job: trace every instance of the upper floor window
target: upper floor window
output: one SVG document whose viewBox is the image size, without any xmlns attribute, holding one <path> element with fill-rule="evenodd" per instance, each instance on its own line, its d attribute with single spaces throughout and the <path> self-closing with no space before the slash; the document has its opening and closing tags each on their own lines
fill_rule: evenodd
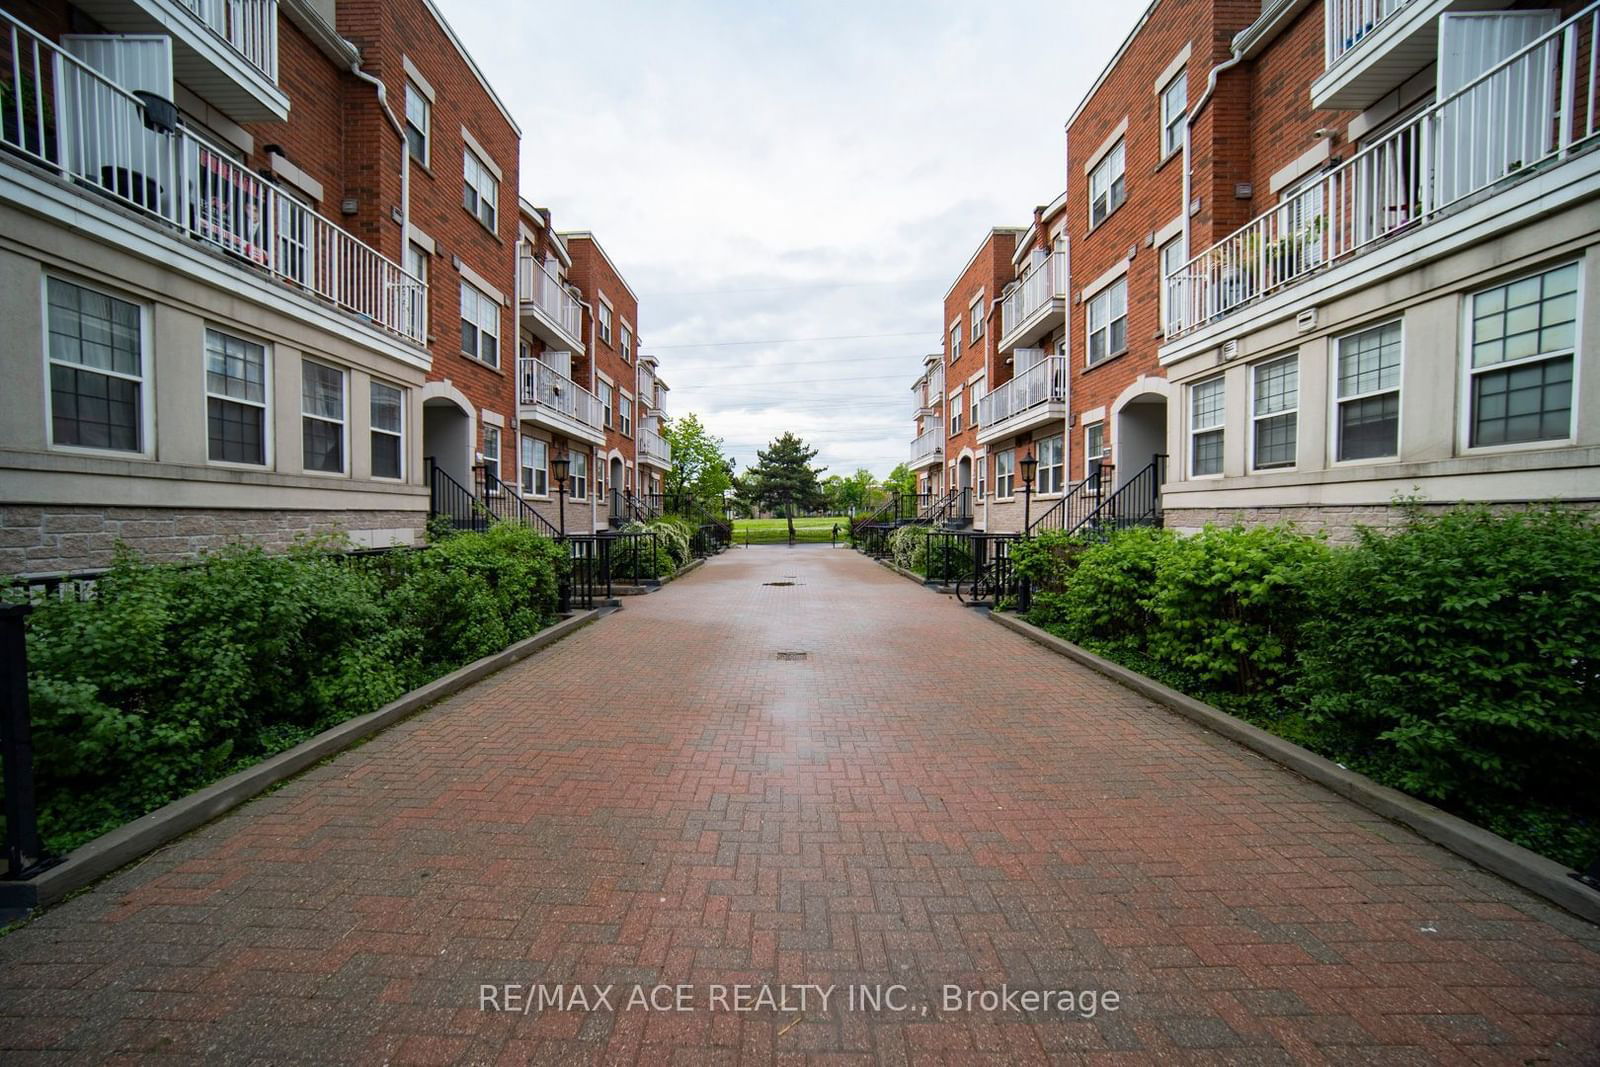
<svg viewBox="0 0 1600 1067">
<path fill-rule="evenodd" d="M 1162 155 L 1163 159 L 1182 148 L 1187 106 L 1187 71 L 1180 71 L 1161 92 L 1162 125 Z"/>
<path fill-rule="evenodd" d="M 345 375 L 343 370 L 307 360 L 302 362 L 302 420 L 303 470 L 342 474 L 345 470 Z"/>
<path fill-rule="evenodd" d="M 1091 298 L 1088 309 L 1088 339 L 1087 364 L 1092 366 L 1125 350 L 1127 346 L 1127 280 L 1123 277 L 1112 283 Z"/>
<path fill-rule="evenodd" d="M 969 309 L 970 339 L 974 344 L 984 335 L 984 326 L 983 301 L 981 297 L 971 303 Z"/>
<path fill-rule="evenodd" d="M 375 478 L 401 479 L 404 469 L 404 425 L 405 393 L 403 389 L 373 380 L 371 384 L 370 407 L 370 426 L 372 461 L 372 473 Z"/>
<path fill-rule="evenodd" d="M 610 384 L 602 381 L 598 385 L 598 394 L 601 404 L 603 426 L 609 428 L 613 422 L 613 389 Z"/>
<path fill-rule="evenodd" d="M 463 206 L 493 233 L 497 227 L 497 210 L 499 182 L 490 169 L 469 147 L 463 150 L 464 174 Z"/>
<path fill-rule="evenodd" d="M 1398 454 L 1398 436 L 1402 342 L 1402 325 L 1397 320 L 1338 339 L 1335 425 L 1337 460 L 1342 461 L 1394 456 Z"/>
<path fill-rule="evenodd" d="M 207 329 L 205 334 L 208 458 L 213 461 L 257 465 L 265 465 L 267 416 L 266 351 L 265 346 L 213 329 Z"/>
<path fill-rule="evenodd" d="M 620 431 L 624 436 L 631 437 L 633 432 L 633 422 L 632 418 L 633 404 L 633 399 L 624 393 L 619 408 L 621 418 Z"/>
<path fill-rule="evenodd" d="M 969 427 L 976 428 L 979 420 L 979 403 L 980 397 L 983 392 L 984 379 L 979 378 L 969 391 Z"/>
<path fill-rule="evenodd" d="M 959 324 L 951 325 L 949 337 L 950 353 L 949 358 L 953 362 L 959 357 L 961 346 L 961 334 Z"/>
<path fill-rule="evenodd" d="M 1219 475 L 1223 470 L 1225 380 L 1221 375 L 1193 385 L 1190 390 L 1190 474 L 1196 476 Z"/>
<path fill-rule="evenodd" d="M 1055 435 L 1039 440 L 1036 445 L 1038 492 L 1042 494 L 1060 493 L 1064 485 L 1064 440 L 1062 435 Z"/>
<path fill-rule="evenodd" d="M 499 306 L 495 301 L 464 280 L 461 284 L 461 347 L 463 352 L 494 367 L 499 367 L 498 350 Z"/>
<path fill-rule="evenodd" d="M 948 408 L 949 414 L 949 436 L 955 436 L 961 433 L 964 407 L 962 390 L 958 390 L 950 395 Z"/>
<path fill-rule="evenodd" d="M 1259 364 L 1252 368 L 1252 447 L 1254 468 L 1259 470 L 1294 466 L 1297 453 L 1298 356 L 1290 356 Z"/>
<path fill-rule="evenodd" d="M 1472 295 L 1471 302 L 1472 333 L 1470 338 L 1468 375 L 1470 380 L 1469 446 L 1477 447 L 1568 439 L 1573 433 L 1572 399 L 1577 330 L 1578 264 L 1573 263 Z"/>
<path fill-rule="evenodd" d="M 597 307 L 598 328 L 600 340 L 607 344 L 612 344 L 612 308 L 602 300 Z"/>
<path fill-rule="evenodd" d="M 1184 239 L 1181 235 L 1161 247 L 1160 253 L 1160 273 L 1159 299 L 1163 331 L 1171 334 L 1177 325 L 1174 313 L 1174 284 L 1168 280 L 1183 269 L 1187 263 L 1187 257 Z M 1180 281 L 1176 287 L 1178 295 L 1187 292 L 1186 288 Z"/>
<path fill-rule="evenodd" d="M 408 242 L 406 248 L 404 268 L 422 283 L 426 285 L 428 278 L 428 269 L 429 253 L 419 245 L 413 242 Z"/>
<path fill-rule="evenodd" d="M 1090 172 L 1090 227 L 1097 226 L 1125 201 L 1125 140 L 1120 140 Z"/>
<path fill-rule="evenodd" d="M 633 338 L 631 329 L 628 325 L 622 324 L 620 328 L 620 333 L 619 352 L 622 358 L 625 362 L 629 360 L 632 348 Z"/>
<path fill-rule="evenodd" d="M 47 279 L 49 406 L 52 444 L 138 453 L 144 451 L 144 372 L 142 354 L 142 312 L 138 305 L 58 279 Z"/>
<path fill-rule="evenodd" d="M 405 131 L 408 151 L 411 157 L 424 166 L 429 164 L 431 117 L 431 103 L 421 90 L 408 78 L 405 87 Z"/>
</svg>

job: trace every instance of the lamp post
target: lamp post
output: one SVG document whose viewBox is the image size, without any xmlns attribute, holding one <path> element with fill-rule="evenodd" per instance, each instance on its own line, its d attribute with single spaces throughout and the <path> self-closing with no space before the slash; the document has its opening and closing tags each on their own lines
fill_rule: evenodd
<svg viewBox="0 0 1600 1067">
<path fill-rule="evenodd" d="M 1027 537 L 1031 516 L 1031 493 L 1038 464 L 1038 460 L 1035 453 L 1031 452 L 1019 461 L 1019 465 L 1024 485 L 1024 524 L 1023 535 Z"/>
<path fill-rule="evenodd" d="M 564 454 L 555 458 L 551 462 L 551 473 L 557 485 L 558 491 L 559 523 L 560 536 L 564 541 L 565 535 L 565 499 L 566 487 L 570 473 L 570 458 Z"/>
</svg>

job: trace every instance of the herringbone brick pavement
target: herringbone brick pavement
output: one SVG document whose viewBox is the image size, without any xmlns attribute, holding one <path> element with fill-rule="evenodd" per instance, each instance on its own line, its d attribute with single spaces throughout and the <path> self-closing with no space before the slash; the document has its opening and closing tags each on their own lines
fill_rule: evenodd
<svg viewBox="0 0 1600 1067">
<path fill-rule="evenodd" d="M 1442 850 L 845 550 L 743 549 L 303 776 L 0 939 L 0 1060 L 201 1062 L 954 1063 L 1594 1063 L 1600 1056 L 1600 932 Z M 692 983 L 696 1012 L 481 1010 L 484 985 Z M 946 1011 L 941 987 L 1117 992 L 1096 1011 Z M 828 1009 L 706 1010 L 712 984 L 838 984 Z M 845 984 L 905 986 L 905 1011 L 845 1005 Z"/>
</svg>

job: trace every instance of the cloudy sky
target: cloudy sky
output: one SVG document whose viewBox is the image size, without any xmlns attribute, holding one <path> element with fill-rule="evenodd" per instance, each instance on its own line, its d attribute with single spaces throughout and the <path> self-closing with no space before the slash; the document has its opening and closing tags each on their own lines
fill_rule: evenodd
<svg viewBox="0 0 1600 1067">
<path fill-rule="evenodd" d="M 1052 200 L 1065 182 L 1063 123 L 1144 6 L 1076 0 L 1002 0 L 981 4 L 925 0 L 698 0 L 529 4 L 523 0 L 437 0 L 522 127 L 522 194 L 553 211 L 558 228 L 594 230 L 640 297 L 643 347 L 659 356 L 672 414 L 697 412 L 744 467 L 776 433 L 792 429 L 820 448 L 819 462 L 842 474 L 865 465 L 881 476 L 906 458 L 911 434 L 910 386 L 924 354 L 940 349 L 943 294 L 991 225 L 1026 225 L 1034 205 Z"/>
</svg>

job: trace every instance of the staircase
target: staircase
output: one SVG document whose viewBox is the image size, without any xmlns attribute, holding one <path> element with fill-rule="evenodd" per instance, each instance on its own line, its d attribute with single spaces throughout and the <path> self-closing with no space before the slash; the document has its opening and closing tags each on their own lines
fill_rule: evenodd
<svg viewBox="0 0 1600 1067">
<path fill-rule="evenodd" d="M 1063 497 L 1029 524 L 1027 532 L 1030 536 L 1044 532 L 1064 530 L 1071 532 L 1076 530 L 1103 501 L 1112 482 L 1113 466 L 1107 462 L 1085 478 L 1071 486 Z"/>
<path fill-rule="evenodd" d="M 1141 525 L 1161 525 L 1160 486 L 1166 474 L 1167 454 L 1155 454 L 1151 462 L 1113 491 L 1107 491 L 1112 483 L 1112 465 L 1104 464 L 1093 474 L 1072 486 L 1064 497 L 1028 526 L 1028 536 L 1047 531 L 1062 531 L 1096 540 L 1105 540 L 1115 530 Z"/>
<path fill-rule="evenodd" d="M 920 520 L 938 529 L 947 530 L 959 530 L 972 526 L 972 490 L 968 488 L 951 490 L 930 507 L 925 519 Z"/>
<path fill-rule="evenodd" d="M 493 522 L 506 522 L 527 527 L 544 536 L 554 539 L 561 537 L 557 527 L 535 511 L 516 491 L 482 467 L 474 468 L 475 491 L 464 486 L 436 465 L 431 456 L 425 459 L 425 475 L 430 492 L 430 517 L 445 517 L 454 530 L 484 532 Z"/>
</svg>

